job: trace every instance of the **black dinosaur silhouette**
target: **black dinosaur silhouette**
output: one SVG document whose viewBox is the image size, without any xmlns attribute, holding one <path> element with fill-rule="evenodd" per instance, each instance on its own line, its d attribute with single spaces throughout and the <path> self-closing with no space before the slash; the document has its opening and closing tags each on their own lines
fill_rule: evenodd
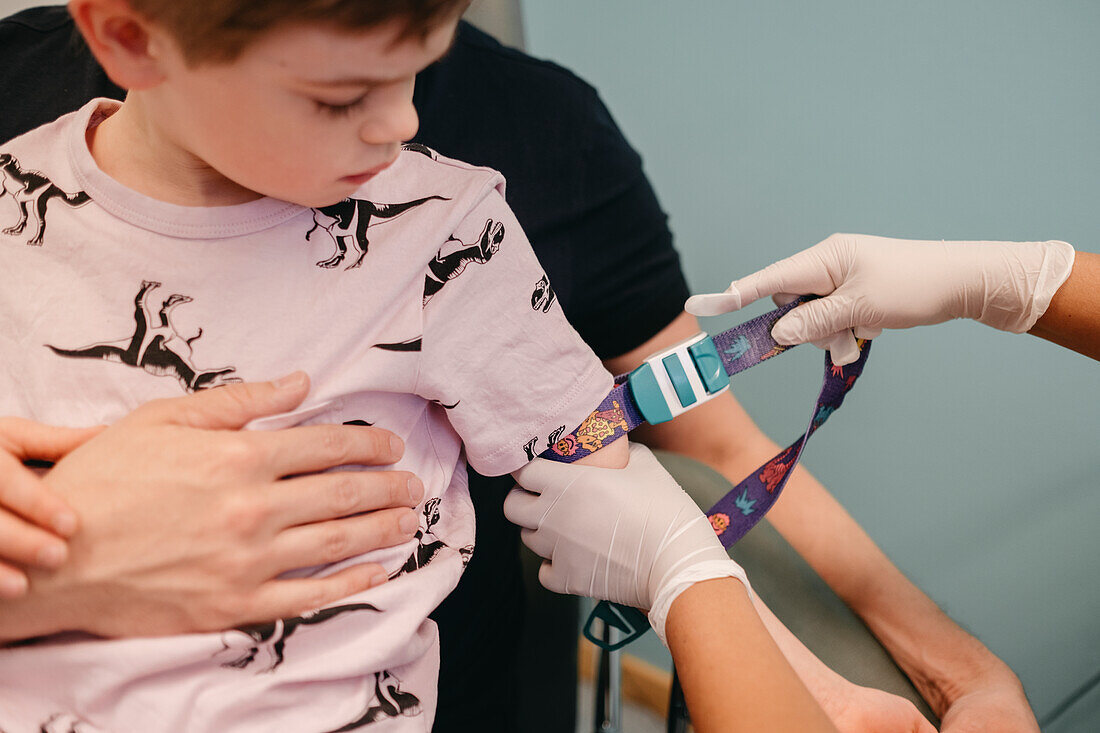
<svg viewBox="0 0 1100 733">
<path fill-rule="evenodd" d="M 272 672 L 283 663 L 286 642 L 300 627 L 316 625 L 347 613 L 360 611 L 381 612 L 377 607 L 366 603 L 358 603 L 327 608 L 307 613 L 301 616 L 248 626 L 239 627 L 223 633 L 222 638 L 223 648 L 217 655 L 224 655 L 228 652 L 234 652 L 239 655 L 221 665 L 228 668 L 245 669 L 253 663 L 262 650 L 266 650 L 271 656 L 270 664 L 258 672 Z M 235 645 L 229 642 L 243 642 L 243 646 L 239 644 Z"/>
<path fill-rule="evenodd" d="M 46 721 L 40 725 L 39 733 L 80 733 L 83 731 L 90 731 L 91 729 L 85 721 L 74 715 L 70 714 L 62 714 L 58 713 L 53 715 Z"/>
<path fill-rule="evenodd" d="M 547 450 L 552 449 L 565 432 L 566 426 L 562 425 L 551 432 L 548 436 L 546 442 L 546 446 Z M 539 437 L 535 436 L 528 441 L 524 446 L 525 453 L 528 460 L 534 460 L 536 456 L 535 452 L 535 447 L 539 441 Z"/>
<path fill-rule="evenodd" d="M 13 198 L 19 208 L 20 220 L 16 225 L 3 229 L 3 234 L 14 235 L 22 234 L 28 224 L 32 205 L 37 218 L 37 226 L 35 234 L 26 244 L 37 246 L 42 245 L 45 231 L 47 206 L 50 200 L 57 199 L 74 208 L 84 205 L 91 200 L 86 192 L 80 191 L 70 194 L 63 191 L 42 173 L 35 171 L 23 171 L 15 157 L 7 153 L 0 153 L 0 198 L 9 195 Z"/>
<path fill-rule="evenodd" d="M 540 309 L 545 313 L 549 311 L 556 299 L 556 295 L 554 290 L 550 284 L 547 276 L 543 275 L 541 279 L 537 282 L 533 291 L 531 300 L 532 308 L 536 311 Z"/>
<path fill-rule="evenodd" d="M 334 243 L 336 250 L 330 258 L 316 262 L 317 266 L 328 269 L 335 268 L 345 259 L 350 244 L 360 252 L 357 258 L 346 270 L 360 267 L 368 250 L 367 230 L 373 219 L 389 219 L 397 216 L 428 201 L 450 199 L 440 196 L 429 196 L 402 203 L 392 204 L 378 204 L 362 199 L 347 198 L 335 204 L 314 209 L 314 224 L 306 234 L 307 242 L 315 230 L 319 228 L 326 231 Z M 320 215 L 333 221 L 325 224 L 321 224 Z"/>
<path fill-rule="evenodd" d="M 416 549 L 399 569 L 389 575 L 391 580 L 405 574 L 416 570 L 427 565 L 444 549 L 451 547 L 431 533 L 432 527 L 440 520 L 439 506 L 441 501 L 438 497 L 427 501 L 424 506 L 423 513 L 426 525 L 413 536 L 419 544 Z M 474 550 L 473 546 L 466 546 L 457 550 L 465 567 Z M 426 541 L 428 537 L 432 537 L 431 541 Z"/>
<path fill-rule="evenodd" d="M 402 144 L 402 149 L 407 151 L 419 153 L 433 160 L 438 160 L 438 154 L 429 147 L 419 143 L 410 142 Z"/>
<path fill-rule="evenodd" d="M 117 341 L 100 343 L 74 349 L 66 349 L 46 344 L 54 353 L 65 357 L 101 359 L 139 368 L 156 376 L 175 376 L 186 391 L 192 392 L 242 380 L 228 376 L 236 371 L 234 367 L 200 370 L 191 363 L 191 344 L 202 336 L 202 329 L 189 339 L 180 335 L 171 323 L 171 312 L 176 306 L 193 301 L 190 297 L 174 293 L 163 301 L 155 323 L 148 300 L 152 291 L 161 286 L 159 282 L 143 281 L 135 300 L 135 330 L 132 336 Z"/>
<path fill-rule="evenodd" d="M 375 674 L 375 688 L 366 710 L 360 717 L 327 733 L 343 733 L 367 726 L 385 719 L 394 718 L 400 715 L 410 717 L 420 714 L 420 700 L 414 694 L 400 690 L 400 680 L 387 670 Z"/>
<path fill-rule="evenodd" d="M 537 443 L 539 439 L 537 436 L 528 441 L 524 446 L 526 456 L 529 461 L 533 461 L 536 457 L 534 452 L 534 448 Z"/>
<path fill-rule="evenodd" d="M 466 245 L 452 236 L 447 242 L 458 242 L 461 248 L 446 255 L 440 250 L 432 261 L 428 262 L 428 273 L 425 278 L 423 304 L 427 304 L 430 299 L 443 288 L 446 283 L 462 274 L 470 263 L 485 264 L 498 251 L 505 234 L 505 229 L 502 223 L 488 219 L 482 234 L 476 244 Z"/>
<path fill-rule="evenodd" d="M 421 351 L 422 347 L 422 337 L 418 336 L 401 342 L 389 343 L 383 343 L 375 344 L 371 347 L 389 351 Z"/>
</svg>

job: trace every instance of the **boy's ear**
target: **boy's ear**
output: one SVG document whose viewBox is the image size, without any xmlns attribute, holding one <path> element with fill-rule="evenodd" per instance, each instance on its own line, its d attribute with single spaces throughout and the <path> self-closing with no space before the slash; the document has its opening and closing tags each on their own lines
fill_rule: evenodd
<svg viewBox="0 0 1100 733">
<path fill-rule="evenodd" d="M 165 79 L 158 53 L 162 31 L 152 26 L 148 20 L 133 10 L 127 0 L 70 0 L 68 7 L 74 21 L 92 52 L 113 82 L 127 90 L 150 88 Z"/>
</svg>

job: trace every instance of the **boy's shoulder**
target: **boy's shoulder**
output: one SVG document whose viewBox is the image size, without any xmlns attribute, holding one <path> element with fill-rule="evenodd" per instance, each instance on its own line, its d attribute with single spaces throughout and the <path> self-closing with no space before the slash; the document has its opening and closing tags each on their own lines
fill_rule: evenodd
<svg viewBox="0 0 1100 733">
<path fill-rule="evenodd" d="M 72 126 L 78 122 L 78 118 L 84 110 L 69 113 L 0 144 L 0 160 L 5 172 L 9 176 L 24 172 L 48 175 L 56 183 L 65 182 L 72 186 L 72 171 L 69 162 L 68 152 L 73 135 Z M 0 181 L 0 191 L 4 182 Z"/>
<path fill-rule="evenodd" d="M 402 150 L 394 167 L 409 176 L 422 176 L 430 179 L 451 181 L 469 186 L 488 185 L 503 185 L 504 178 L 500 172 L 492 168 L 472 164 L 446 156 L 421 143 L 411 142 L 402 145 Z"/>
<path fill-rule="evenodd" d="M 430 197 L 449 201 L 451 209 L 467 210 L 495 193 L 504 196 L 505 180 L 502 174 L 491 168 L 471 164 L 445 156 L 433 149 L 418 143 L 405 143 L 395 162 L 381 174 L 364 185 L 353 197 L 381 201 Z"/>
</svg>

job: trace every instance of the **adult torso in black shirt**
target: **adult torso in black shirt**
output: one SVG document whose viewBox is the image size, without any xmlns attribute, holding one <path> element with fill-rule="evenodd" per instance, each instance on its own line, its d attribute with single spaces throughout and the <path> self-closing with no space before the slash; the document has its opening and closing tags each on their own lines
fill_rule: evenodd
<svg viewBox="0 0 1100 733">
<path fill-rule="evenodd" d="M 507 180 L 507 199 L 524 228 L 569 320 L 602 359 L 621 355 L 652 337 L 680 312 L 687 290 L 665 219 L 638 159 L 592 88 L 565 69 L 505 47 L 464 22 L 449 55 L 419 75 L 414 100 L 422 122 L 415 140 L 451 157 L 501 170 Z M 436 731 L 518 731 L 516 653 L 523 610 L 523 593 L 518 556 L 518 530 L 504 520 L 501 505 L 513 483 L 509 477 L 490 479 L 470 471 L 470 488 L 477 516 L 477 548 L 458 587 L 433 614 L 441 634 L 441 669 Z M 122 98 L 124 92 L 110 81 L 75 36 L 72 23 L 63 7 L 31 8 L 0 23 L 0 142 L 71 112 L 96 96 Z"/>
</svg>

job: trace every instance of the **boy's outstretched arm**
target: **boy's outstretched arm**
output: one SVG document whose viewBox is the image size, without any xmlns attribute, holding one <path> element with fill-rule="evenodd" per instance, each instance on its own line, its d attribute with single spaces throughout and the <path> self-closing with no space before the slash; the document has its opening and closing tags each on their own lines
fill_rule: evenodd
<svg viewBox="0 0 1100 733">
<path fill-rule="evenodd" d="M 1019 680 L 1010 668 L 979 641 L 956 624 L 900 572 L 839 503 L 808 471 L 799 465 L 792 474 L 783 493 L 768 515 L 772 524 L 821 577 L 857 613 L 909 677 L 940 718 L 943 732 L 968 731 L 995 733 L 1037 733 L 1038 727 Z M 726 393 L 662 425 L 642 427 L 632 435 L 650 446 L 680 453 L 709 465 L 735 484 L 777 453 L 778 447 L 761 431 L 731 394 Z M 628 372 L 648 356 L 702 330 L 693 316 L 683 313 L 651 340 L 626 355 L 604 362 L 612 373 Z"/>
</svg>

